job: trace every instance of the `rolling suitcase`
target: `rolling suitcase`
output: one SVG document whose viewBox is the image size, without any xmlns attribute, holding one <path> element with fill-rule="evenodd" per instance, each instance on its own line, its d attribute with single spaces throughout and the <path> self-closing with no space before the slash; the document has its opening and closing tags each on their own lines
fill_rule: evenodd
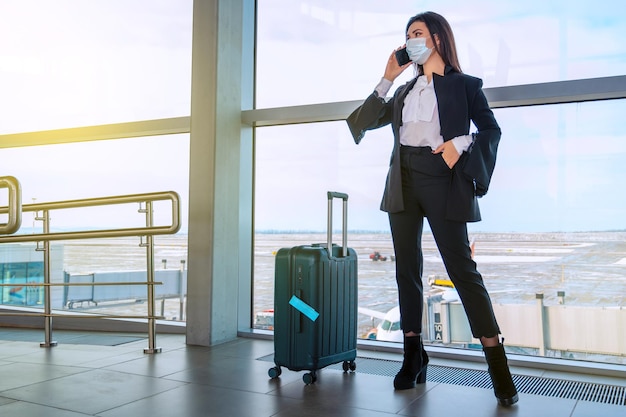
<svg viewBox="0 0 626 417">
<path fill-rule="evenodd" d="M 306 245 L 280 249 L 277 253 L 275 261 L 274 356 L 275 367 L 268 369 L 269 376 L 276 379 L 281 373 L 281 365 L 293 371 L 310 370 L 302 378 L 307 385 L 317 380 L 316 371 L 328 365 L 343 362 L 343 371 L 356 370 L 357 314 L 357 253 L 352 249 L 347 247 L 347 195 L 342 193 L 328 192 L 328 212 L 327 243 Z M 334 198 L 341 198 L 343 202 L 343 216 L 342 247 L 332 243 L 332 204 Z"/>
</svg>

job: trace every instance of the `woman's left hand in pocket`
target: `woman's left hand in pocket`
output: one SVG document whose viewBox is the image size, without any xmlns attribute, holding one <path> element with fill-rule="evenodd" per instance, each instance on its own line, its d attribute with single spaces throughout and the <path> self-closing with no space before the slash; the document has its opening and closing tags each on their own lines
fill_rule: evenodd
<svg viewBox="0 0 626 417">
<path fill-rule="evenodd" d="M 441 154 L 444 161 L 448 166 L 451 170 L 460 158 L 460 155 L 456 149 L 452 141 L 445 141 L 442 145 L 438 146 L 434 151 L 433 149 L 433 154 Z"/>
</svg>

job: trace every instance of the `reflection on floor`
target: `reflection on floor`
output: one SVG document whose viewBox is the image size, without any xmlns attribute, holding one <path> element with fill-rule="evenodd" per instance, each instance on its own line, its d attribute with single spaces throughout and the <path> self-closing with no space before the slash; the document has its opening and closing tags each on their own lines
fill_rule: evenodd
<svg viewBox="0 0 626 417">
<path fill-rule="evenodd" d="M 359 357 L 356 372 L 345 373 L 338 369 L 327 368 L 318 372 L 316 384 L 304 385 L 301 372 L 292 372 L 285 369 L 278 379 L 270 379 L 267 373 L 273 348 L 272 341 L 243 338 L 210 348 L 185 345 L 185 336 L 157 334 L 157 346 L 163 350 L 158 354 L 143 354 L 148 342 L 142 339 L 114 345 L 101 338 L 88 338 L 91 344 L 61 343 L 53 348 L 40 348 L 38 342 L 5 336 L 14 330 L 1 329 L 0 334 L 0 415 L 15 417 L 26 416 L 69 417 L 92 416 L 110 417 L 233 416 L 275 417 L 296 416 L 378 417 L 395 415 L 408 416 L 492 416 L 609 417 L 626 415 L 626 406 L 521 392 L 519 404 L 509 408 L 498 407 L 491 389 L 430 381 L 416 389 L 398 392 L 392 388 L 392 377 L 378 372 L 359 372 Z M 578 381 L 624 387 L 626 383 L 623 379 L 543 371 L 535 369 L 513 368 L 513 373 L 519 377 L 543 377 L 557 380 Z M 365 351 L 359 351 L 365 369 L 367 362 L 383 362 L 394 367 L 401 358 L 399 354 Z M 484 364 L 450 361 L 436 358 L 431 361 L 434 367 L 484 371 Z M 43 331 L 37 331 L 38 337 L 43 338 Z"/>
</svg>

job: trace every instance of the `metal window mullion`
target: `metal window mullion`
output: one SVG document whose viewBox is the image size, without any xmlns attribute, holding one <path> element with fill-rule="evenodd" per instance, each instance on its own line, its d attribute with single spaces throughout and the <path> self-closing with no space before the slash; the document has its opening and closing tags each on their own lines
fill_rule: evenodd
<svg viewBox="0 0 626 417">
<path fill-rule="evenodd" d="M 626 98 L 626 76 L 616 76 L 587 79 L 489 88 L 484 89 L 486 95 L 492 108 L 502 108 L 551 104 L 557 104 Z M 338 102 L 248 110 L 242 112 L 242 124 L 258 127 L 345 120 L 350 113 L 361 104 L 362 100 Z"/>
</svg>

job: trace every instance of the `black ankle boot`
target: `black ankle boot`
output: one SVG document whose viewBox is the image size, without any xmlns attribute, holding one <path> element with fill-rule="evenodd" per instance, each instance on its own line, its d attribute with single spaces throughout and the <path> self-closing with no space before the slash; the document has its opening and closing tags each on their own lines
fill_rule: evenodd
<svg viewBox="0 0 626 417">
<path fill-rule="evenodd" d="M 426 383 L 426 370 L 429 359 L 427 354 L 423 347 L 421 336 L 414 336 L 410 337 L 404 336 L 404 358 L 402 366 L 400 370 L 394 379 L 394 388 L 397 390 L 402 390 L 414 388 L 417 383 Z"/>
<path fill-rule="evenodd" d="M 508 365 L 503 344 L 500 344 L 494 347 L 483 347 L 488 367 L 488 371 L 491 378 L 495 394 L 500 405 L 505 406 L 509 406 L 515 404 L 518 400 L 518 394 L 511 375 Z"/>
</svg>

